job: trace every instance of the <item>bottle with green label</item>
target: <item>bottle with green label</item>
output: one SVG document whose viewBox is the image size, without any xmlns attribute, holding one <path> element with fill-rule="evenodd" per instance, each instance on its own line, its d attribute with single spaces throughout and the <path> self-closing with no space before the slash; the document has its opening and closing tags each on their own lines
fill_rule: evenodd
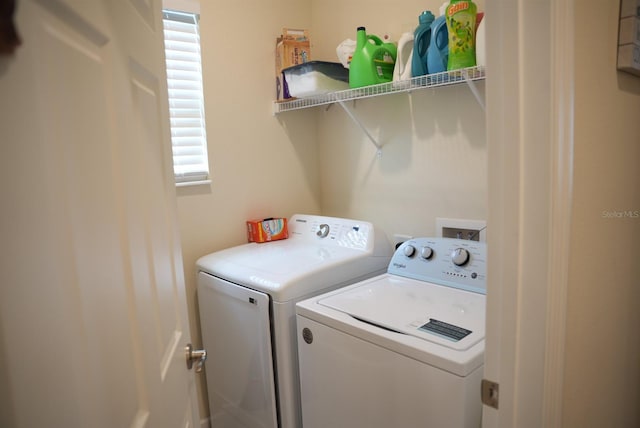
<svg viewBox="0 0 640 428">
<path fill-rule="evenodd" d="M 476 65 L 475 43 L 475 37 L 477 6 L 470 0 L 452 0 L 447 7 L 445 13 L 449 39 L 448 70 L 454 70 L 462 68 L 471 67 Z"/>
<path fill-rule="evenodd" d="M 393 74 L 397 53 L 397 46 L 393 43 L 385 43 L 381 39 L 374 35 L 367 35 L 365 27 L 358 27 L 357 32 L 357 43 L 356 48 L 353 54 L 349 69 L 349 84 L 351 88 L 355 88 L 382 83 L 391 82 L 393 78 Z"/>
</svg>

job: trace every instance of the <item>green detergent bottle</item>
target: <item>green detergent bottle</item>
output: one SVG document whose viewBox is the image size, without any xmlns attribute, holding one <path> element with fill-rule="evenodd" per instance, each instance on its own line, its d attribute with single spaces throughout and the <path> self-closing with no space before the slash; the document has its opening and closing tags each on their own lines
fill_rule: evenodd
<svg viewBox="0 0 640 428">
<path fill-rule="evenodd" d="M 365 27 L 358 27 L 357 32 L 357 41 L 356 48 L 353 54 L 349 70 L 349 84 L 351 88 L 355 88 L 392 81 L 394 68 L 397 55 L 397 46 L 393 43 L 384 43 L 381 39 L 374 35 L 367 35 Z"/>
<path fill-rule="evenodd" d="M 477 6 L 470 0 L 451 0 L 450 4 L 447 6 L 445 14 L 449 39 L 449 52 L 447 69 L 452 70 L 474 66 L 476 65 L 475 42 L 475 37 Z"/>
</svg>

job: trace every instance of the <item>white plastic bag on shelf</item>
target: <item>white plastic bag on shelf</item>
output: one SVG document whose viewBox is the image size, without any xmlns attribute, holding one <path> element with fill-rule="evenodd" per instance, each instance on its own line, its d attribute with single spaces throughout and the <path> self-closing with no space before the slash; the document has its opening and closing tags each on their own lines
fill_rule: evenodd
<svg viewBox="0 0 640 428">
<path fill-rule="evenodd" d="M 350 39 L 346 39 L 337 46 L 336 50 L 337 56 L 339 60 L 345 68 L 349 68 L 350 63 L 354 52 L 356 47 L 356 41 Z"/>
</svg>

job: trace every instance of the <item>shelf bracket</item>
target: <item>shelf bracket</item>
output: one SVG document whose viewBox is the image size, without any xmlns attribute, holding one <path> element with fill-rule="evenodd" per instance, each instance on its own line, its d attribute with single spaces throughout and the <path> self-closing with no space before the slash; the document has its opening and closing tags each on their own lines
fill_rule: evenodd
<svg viewBox="0 0 640 428">
<path fill-rule="evenodd" d="M 462 70 L 462 74 L 469 88 L 475 97 L 477 101 L 483 110 L 483 111 L 486 110 L 485 105 L 484 99 L 483 98 L 476 86 L 474 81 L 470 78 L 467 70 Z"/>
<path fill-rule="evenodd" d="M 377 156 L 380 157 L 382 153 L 382 147 L 361 122 L 346 104 L 344 101 L 337 100 L 337 102 L 344 110 L 351 119 L 351 120 L 357 124 L 377 149 Z"/>
</svg>

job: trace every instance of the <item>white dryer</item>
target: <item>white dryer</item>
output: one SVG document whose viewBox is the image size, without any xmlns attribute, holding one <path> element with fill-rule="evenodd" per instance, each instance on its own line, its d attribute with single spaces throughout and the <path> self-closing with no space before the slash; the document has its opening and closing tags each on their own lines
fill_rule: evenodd
<svg viewBox="0 0 640 428">
<path fill-rule="evenodd" d="M 479 428 L 481 423 L 481 383 L 483 366 L 485 323 L 486 244 L 473 241 L 443 238 L 418 238 L 405 242 L 395 253 L 385 274 L 298 303 L 296 307 L 300 377 L 304 428 L 348 427 L 353 428 L 424 427 L 435 428 Z"/>
<path fill-rule="evenodd" d="M 212 426 L 224 428 L 257 427 L 264 428 L 298 428 L 302 426 L 300 402 L 295 321 L 295 302 L 384 273 L 392 254 L 392 247 L 382 232 L 377 234 L 371 222 L 309 215 L 295 215 L 288 221 L 289 239 L 264 243 L 251 243 L 216 252 L 200 258 L 197 263 L 199 312 L 204 347 L 208 350 L 206 375 Z"/>
</svg>

